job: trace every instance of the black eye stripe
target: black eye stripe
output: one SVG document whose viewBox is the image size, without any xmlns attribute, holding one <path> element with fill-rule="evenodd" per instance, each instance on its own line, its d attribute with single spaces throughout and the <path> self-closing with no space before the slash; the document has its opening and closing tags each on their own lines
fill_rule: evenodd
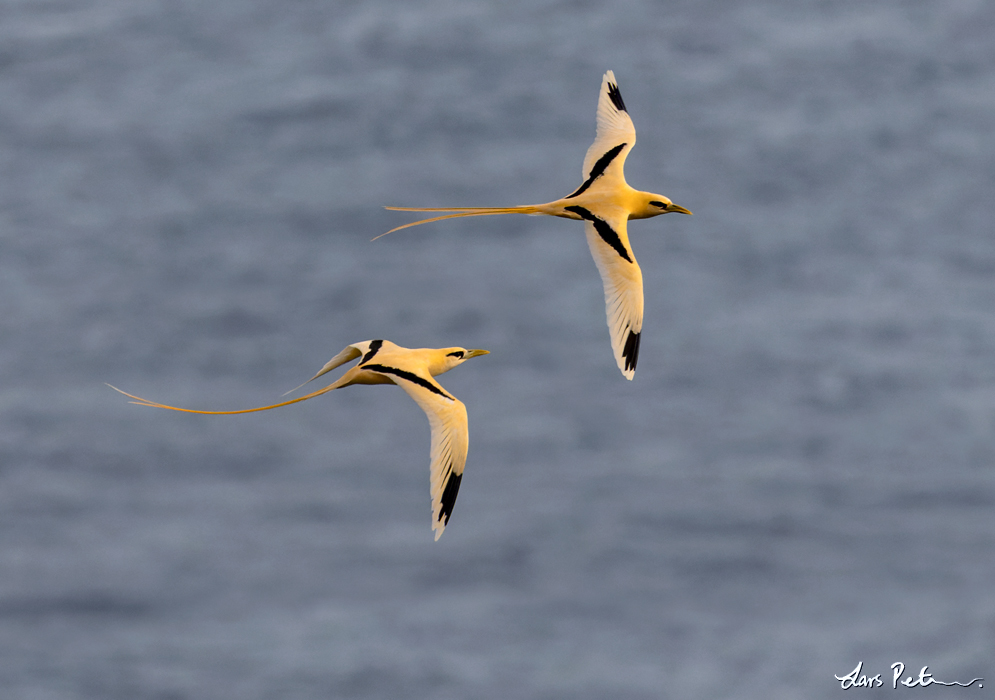
<svg viewBox="0 0 995 700">
<path fill-rule="evenodd" d="M 668 205 L 660 201 L 654 200 L 649 202 L 649 204 L 657 206 L 661 208 L 667 208 Z"/>
<path fill-rule="evenodd" d="M 464 355 L 463 351 L 453 351 L 455 352 L 448 353 L 447 356 L 451 356 L 459 358 L 462 358 Z"/>
</svg>

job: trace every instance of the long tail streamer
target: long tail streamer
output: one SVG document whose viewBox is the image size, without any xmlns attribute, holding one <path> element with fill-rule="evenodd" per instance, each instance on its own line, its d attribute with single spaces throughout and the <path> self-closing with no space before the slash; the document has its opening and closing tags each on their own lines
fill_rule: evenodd
<svg viewBox="0 0 995 700">
<path fill-rule="evenodd" d="M 214 415 L 229 415 L 264 411 L 296 403 L 310 399 L 338 388 L 333 384 L 306 395 L 283 402 L 267 406 L 247 409 L 227 411 L 210 411 L 189 409 L 162 404 L 133 395 L 109 384 L 107 386 L 124 395 L 134 400 L 130 402 L 139 405 L 190 413 Z"/>
<path fill-rule="evenodd" d="M 517 213 L 524 214 L 535 214 L 541 212 L 538 207 L 529 205 L 524 206 L 501 208 L 475 207 L 459 208 L 426 208 L 384 207 L 392 211 L 430 212 L 458 212 L 442 216 L 434 217 L 409 223 L 392 229 L 372 239 L 374 241 L 396 231 L 419 225 L 447 219 L 476 216 L 482 216 Z"/>
</svg>

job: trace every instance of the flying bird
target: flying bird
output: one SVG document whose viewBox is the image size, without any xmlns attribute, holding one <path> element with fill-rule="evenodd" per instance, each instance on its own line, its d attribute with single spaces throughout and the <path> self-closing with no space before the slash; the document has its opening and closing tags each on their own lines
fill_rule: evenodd
<svg viewBox="0 0 995 700">
<path fill-rule="evenodd" d="M 386 207 L 389 211 L 458 212 L 414 222 L 394 228 L 383 235 L 416 225 L 452 218 L 516 213 L 553 216 L 584 221 L 588 244 L 603 281 L 608 322 L 614 355 L 619 368 L 628 380 L 633 378 L 638 356 L 643 316 L 642 274 L 630 246 L 626 229 L 628 220 L 647 218 L 671 212 L 693 213 L 662 195 L 635 190 L 626 183 L 623 171 L 624 161 L 636 140 L 635 130 L 619 91 L 613 72 L 609 70 L 603 77 L 597 112 L 596 138 L 585 156 L 582 172 L 583 182 L 575 191 L 563 198 L 543 204 L 498 208 L 489 207 L 433 208 Z"/>
<path fill-rule="evenodd" d="M 350 345 L 324 365 L 307 383 L 348 362 L 361 357 L 360 362 L 327 387 L 303 396 L 268 406 L 232 411 L 208 411 L 179 408 L 144 399 L 108 385 L 141 405 L 198 414 L 227 415 L 263 411 L 303 401 L 340 388 L 356 384 L 396 384 L 406 391 L 425 412 L 428 417 L 431 429 L 430 487 L 432 502 L 432 528 L 438 541 L 449 521 L 459 489 L 468 451 L 468 421 L 465 405 L 441 386 L 433 377 L 450 370 L 471 358 L 488 354 L 488 350 L 455 347 L 438 349 L 412 349 L 401 347 L 387 340 L 375 339 Z"/>
</svg>

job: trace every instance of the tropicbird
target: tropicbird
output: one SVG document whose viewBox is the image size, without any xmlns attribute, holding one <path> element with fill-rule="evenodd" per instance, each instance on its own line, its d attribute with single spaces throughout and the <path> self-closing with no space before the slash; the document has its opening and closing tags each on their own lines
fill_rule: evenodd
<svg viewBox="0 0 995 700">
<path fill-rule="evenodd" d="M 393 211 L 444 212 L 459 212 L 417 221 L 394 228 L 383 235 L 417 225 L 452 218 L 516 213 L 553 216 L 584 221 L 588 244 L 603 281 L 608 324 L 615 358 L 619 368 L 628 380 L 633 378 L 638 356 L 643 316 L 642 274 L 629 243 L 626 220 L 648 218 L 671 212 L 693 213 L 662 195 L 635 190 L 626 183 L 623 171 L 624 161 L 636 140 L 635 130 L 618 88 L 613 72 L 609 70 L 604 75 L 598 104 L 596 137 L 586 154 L 582 170 L 583 183 L 572 193 L 561 199 L 543 204 L 499 208 L 489 207 L 435 208 L 385 207 Z"/>
<path fill-rule="evenodd" d="M 230 411 L 207 411 L 174 407 L 138 397 L 108 385 L 141 405 L 198 414 L 227 415 L 263 411 L 307 400 L 339 388 L 357 384 L 396 384 L 406 391 L 425 412 L 431 426 L 431 447 L 430 486 L 432 502 L 432 528 L 438 541 L 450 518 L 458 492 L 468 453 L 468 421 L 465 405 L 441 386 L 433 377 L 450 370 L 473 357 L 489 354 L 488 350 L 455 347 L 438 349 L 412 349 L 401 347 L 387 340 L 375 339 L 350 345 L 326 363 L 306 384 L 345 363 L 360 357 L 360 362 L 346 372 L 337 380 L 324 388 L 300 397 L 268 406 Z"/>
</svg>

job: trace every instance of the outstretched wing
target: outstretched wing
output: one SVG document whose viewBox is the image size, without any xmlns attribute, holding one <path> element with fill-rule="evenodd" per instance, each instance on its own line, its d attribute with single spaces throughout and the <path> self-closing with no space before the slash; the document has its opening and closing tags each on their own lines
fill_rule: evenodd
<svg viewBox="0 0 995 700">
<path fill-rule="evenodd" d="M 641 271 L 629 244 L 626 228 L 628 214 L 623 210 L 613 207 L 611 216 L 597 216 L 587 209 L 578 206 L 567 208 L 584 219 L 588 244 L 603 281 L 606 306 L 607 319 L 614 355 L 619 368 L 627 379 L 632 380 L 637 363 L 643 315 L 643 287 Z"/>
<path fill-rule="evenodd" d="M 600 178 L 611 180 L 624 181 L 623 169 L 626 156 L 636 142 L 636 133 L 632 121 L 627 112 L 612 71 L 607 71 L 603 78 L 597 111 L 597 129 L 595 141 L 588 150 L 584 160 L 582 175 L 584 181 L 580 188 L 566 198 L 578 196 Z"/>
<path fill-rule="evenodd" d="M 332 370 L 358 357 L 363 356 L 360 364 L 367 362 L 379 351 L 386 341 L 378 339 L 348 345 L 338 354 L 327 362 L 314 376 L 295 388 L 285 392 L 284 396 L 293 392 Z"/>
<path fill-rule="evenodd" d="M 468 451 L 468 420 L 465 405 L 450 394 L 427 372 L 418 373 L 385 364 L 370 363 L 363 365 L 363 370 L 376 372 L 388 376 L 411 396 L 426 413 L 431 427 L 431 449 L 430 484 L 432 503 L 432 527 L 437 541 L 441 536 L 451 515 L 459 489 Z"/>
</svg>

